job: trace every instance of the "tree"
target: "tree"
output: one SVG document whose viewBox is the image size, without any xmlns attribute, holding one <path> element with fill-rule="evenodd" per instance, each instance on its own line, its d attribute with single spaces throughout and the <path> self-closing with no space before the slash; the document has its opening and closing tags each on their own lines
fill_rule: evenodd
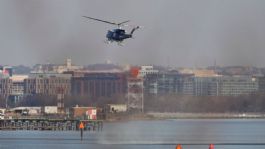
<svg viewBox="0 0 265 149">
<path fill-rule="evenodd" d="M 36 95 L 30 95 L 23 98 L 17 105 L 18 106 L 56 106 L 57 104 L 57 98 L 55 96 L 43 95 L 40 94 Z"/>
<path fill-rule="evenodd" d="M 5 107 L 6 105 L 6 99 L 1 96 L 0 97 L 0 107 Z"/>
</svg>

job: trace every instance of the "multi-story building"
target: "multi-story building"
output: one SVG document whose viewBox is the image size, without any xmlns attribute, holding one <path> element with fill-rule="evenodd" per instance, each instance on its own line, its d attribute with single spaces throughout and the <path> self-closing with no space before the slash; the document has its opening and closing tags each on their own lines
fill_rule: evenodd
<svg viewBox="0 0 265 149">
<path fill-rule="evenodd" d="M 24 93 L 24 80 L 28 78 L 28 75 L 14 75 L 11 77 L 10 78 L 12 81 L 12 88 L 11 93 L 9 99 L 13 101 L 12 102 L 16 103 L 17 102 L 23 97 Z"/>
<path fill-rule="evenodd" d="M 9 77 L 13 75 L 13 68 L 10 66 L 0 66 L 0 73 L 2 76 Z"/>
<path fill-rule="evenodd" d="M 250 76 L 224 76 L 220 78 L 220 82 L 218 87 L 219 93 L 222 96 L 236 96 L 244 94 L 248 94 L 259 91 L 258 90 L 258 83 L 257 79 Z"/>
<path fill-rule="evenodd" d="M 144 98 L 143 93 L 144 89 L 143 80 L 141 77 L 129 77 L 128 80 L 128 92 L 127 97 L 128 95 L 127 106 L 129 111 L 144 111 Z"/>
<path fill-rule="evenodd" d="M 40 73 L 42 74 L 30 74 L 28 78 L 24 80 L 24 93 L 27 94 L 38 94 L 53 95 L 57 95 L 60 91 L 60 94 L 69 95 L 70 95 L 71 91 L 71 75 L 69 74 L 58 74 L 48 73 L 50 74 L 44 73 Z"/>
<path fill-rule="evenodd" d="M 248 94 L 264 89 L 264 79 L 261 78 L 257 79 L 250 76 L 220 76 L 213 73 L 209 71 L 199 71 L 193 74 L 182 74 L 167 72 L 156 74 L 146 75 L 144 84 L 145 88 L 145 92 L 152 94 L 170 94 L 170 93 L 186 95 L 201 96 L 237 96 L 243 94 Z"/>
<path fill-rule="evenodd" d="M 144 77 L 149 74 L 158 74 L 159 71 L 154 69 L 153 66 L 141 66 L 140 70 L 139 71 L 139 77 Z"/>
<path fill-rule="evenodd" d="M 72 95 L 89 96 L 87 97 L 92 98 L 94 99 L 100 97 L 109 97 L 116 94 L 125 94 L 127 90 L 127 86 L 126 75 L 124 72 L 116 72 L 100 71 L 96 71 L 94 72 L 72 72 L 73 77 L 72 78 Z"/>
<path fill-rule="evenodd" d="M 194 95 L 194 79 L 193 74 L 182 74 L 179 79 L 178 84 L 178 93 L 184 95 Z"/>
<path fill-rule="evenodd" d="M 213 70 L 201 69 L 197 69 L 193 70 L 193 72 L 194 76 L 193 77 L 193 85 L 194 89 L 193 91 L 193 95 L 198 96 L 217 96 L 218 94 L 218 86 L 219 78 L 220 76 L 216 74 Z"/>
<path fill-rule="evenodd" d="M 219 81 L 219 77 L 194 77 L 193 82 L 194 88 L 194 92 L 192 93 L 196 96 L 218 96 L 218 89 Z"/>
<path fill-rule="evenodd" d="M 83 66 L 77 66 L 72 64 L 72 60 L 69 58 L 67 58 L 65 64 L 63 65 L 57 65 L 53 66 L 53 70 L 58 73 L 62 73 L 68 71 L 74 71 L 78 70 L 83 69 Z"/>
<path fill-rule="evenodd" d="M 254 77 L 257 81 L 258 83 L 258 92 L 263 92 L 264 94 L 265 90 L 265 76 L 261 75 L 262 76 L 256 76 Z"/>
<path fill-rule="evenodd" d="M 146 92 L 152 94 L 167 94 L 176 93 L 176 94 L 184 92 L 183 91 L 183 89 L 186 90 L 186 88 L 184 89 L 183 85 L 188 81 L 184 76 L 175 71 L 171 71 L 169 72 L 162 72 L 155 74 L 147 74 L 144 81 L 145 91 Z"/>
<path fill-rule="evenodd" d="M 39 64 L 34 66 L 33 69 L 32 73 L 61 73 L 69 71 L 74 71 L 78 70 L 83 69 L 83 66 L 77 66 L 72 64 L 72 60 L 68 58 L 67 58 L 65 62 L 65 64 L 59 64 L 61 65 L 55 64 Z"/>
<path fill-rule="evenodd" d="M 0 75 L 0 96 L 5 99 L 7 99 L 11 93 L 12 87 L 12 80 L 8 77 L 1 77 Z"/>
<path fill-rule="evenodd" d="M 250 76 L 222 76 L 202 77 L 195 77 L 194 75 L 193 84 L 194 90 L 193 95 L 196 96 L 236 96 L 244 94 L 249 94 L 258 91 L 258 81 Z"/>
</svg>

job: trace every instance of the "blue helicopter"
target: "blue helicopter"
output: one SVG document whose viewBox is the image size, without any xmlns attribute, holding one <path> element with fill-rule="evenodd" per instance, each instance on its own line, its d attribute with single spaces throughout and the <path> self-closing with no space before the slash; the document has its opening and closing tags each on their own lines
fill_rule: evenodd
<svg viewBox="0 0 265 149">
<path fill-rule="evenodd" d="M 107 21 L 94 18 L 86 16 L 83 16 L 83 17 L 94 20 L 110 24 L 115 25 L 119 26 L 118 27 L 117 29 L 109 30 L 106 35 L 107 40 L 106 43 L 117 42 L 119 46 L 120 44 L 121 46 L 121 42 L 122 43 L 124 39 L 132 38 L 132 36 L 135 30 L 139 29 L 141 27 L 139 26 L 133 27 L 133 28 L 130 33 L 126 33 L 126 31 L 120 27 L 123 26 L 129 26 L 124 24 L 130 21 L 130 20 L 125 21 L 120 23 L 116 23 Z"/>
</svg>

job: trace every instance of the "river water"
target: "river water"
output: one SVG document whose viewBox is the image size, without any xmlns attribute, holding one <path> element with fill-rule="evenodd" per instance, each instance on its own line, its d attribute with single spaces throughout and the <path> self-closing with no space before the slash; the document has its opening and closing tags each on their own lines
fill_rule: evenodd
<svg viewBox="0 0 265 149">
<path fill-rule="evenodd" d="M 265 120 L 261 119 L 180 119 L 178 120 L 135 121 L 117 122 L 106 122 L 103 127 L 103 131 L 99 132 L 84 132 L 84 137 L 82 141 L 80 139 L 80 132 L 76 131 L 0 131 L 0 148 L 3 149 L 60 149 L 110 149 L 175 149 L 176 144 L 182 144 L 183 149 L 208 149 L 211 143 L 215 144 L 215 149 L 265 149 Z"/>
</svg>

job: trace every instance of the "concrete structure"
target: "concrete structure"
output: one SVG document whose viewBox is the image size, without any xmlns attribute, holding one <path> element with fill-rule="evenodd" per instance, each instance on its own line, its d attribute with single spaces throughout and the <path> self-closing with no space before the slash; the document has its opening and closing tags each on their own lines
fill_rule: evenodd
<svg viewBox="0 0 265 149">
<path fill-rule="evenodd" d="M 153 66 L 141 66 L 141 67 L 139 71 L 139 76 L 137 77 L 144 77 L 149 74 L 156 74 L 160 71 L 156 70 L 154 70 Z"/>
<path fill-rule="evenodd" d="M 200 69 L 197 69 L 193 70 L 193 73 L 195 77 L 215 77 L 219 75 L 215 73 L 214 70 Z"/>
<path fill-rule="evenodd" d="M 193 87 L 194 87 L 193 91 L 193 95 L 198 96 L 218 96 L 219 94 L 219 81 L 220 83 L 219 77 L 195 77 L 197 76 L 193 77 Z"/>
<path fill-rule="evenodd" d="M 30 78 L 25 79 L 24 84 L 25 84 L 24 89 L 24 93 L 27 94 L 39 94 L 52 95 L 56 95 L 56 97 L 60 89 L 61 92 L 62 90 L 62 94 L 66 95 L 70 95 L 71 89 L 71 75 L 67 74 L 48 73 L 38 73 L 34 74 L 30 74 L 29 77 Z"/>
<path fill-rule="evenodd" d="M 0 66 L 0 74 L 7 77 L 11 77 L 13 74 L 13 68 L 10 66 Z"/>
<path fill-rule="evenodd" d="M 67 58 L 64 64 L 59 65 L 57 64 L 39 64 L 34 66 L 32 73 L 62 73 L 68 71 L 74 71 L 83 69 L 83 66 L 76 66 L 72 64 L 72 60 L 69 58 Z"/>
<path fill-rule="evenodd" d="M 181 77 L 179 79 L 179 85 L 178 85 L 179 87 L 178 92 L 179 94 L 188 95 L 194 95 L 194 79 L 193 74 L 183 74 L 185 75 L 181 75 Z"/>
<path fill-rule="evenodd" d="M 28 75 L 14 75 L 11 77 L 10 78 L 12 81 L 12 88 L 11 93 L 9 99 L 10 100 L 11 100 L 15 103 L 17 102 L 23 97 L 24 93 L 24 80 L 28 78 Z"/>
<path fill-rule="evenodd" d="M 223 96 L 236 96 L 244 94 L 248 94 L 259 91 L 258 90 L 258 81 L 257 79 L 250 76 L 224 76 L 223 78 L 222 76 L 219 85 L 219 94 Z"/>
<path fill-rule="evenodd" d="M 54 72 L 61 73 L 69 71 L 74 71 L 83 69 L 83 66 L 76 66 L 72 64 L 72 60 L 69 58 L 67 58 L 64 65 L 57 65 L 53 66 L 53 70 Z"/>
<path fill-rule="evenodd" d="M 47 106 L 43 107 L 43 113 L 46 114 L 57 114 L 58 112 L 58 107 L 56 106 Z"/>
<path fill-rule="evenodd" d="M 12 91 L 12 80 L 10 78 L 6 77 L 1 78 L 0 76 L 0 96 L 5 99 L 7 99 L 10 95 Z"/>
<path fill-rule="evenodd" d="M 178 74 L 170 73 L 161 73 L 157 74 L 148 74 L 146 75 L 144 83 L 145 87 L 145 91 L 146 91 L 152 94 L 160 94 L 158 95 L 165 94 L 176 93 L 178 90 L 177 84 Z"/>
<path fill-rule="evenodd" d="M 40 115 L 41 113 L 41 107 L 15 107 L 17 108 L 13 108 L 9 110 L 12 111 L 16 113 L 24 114 L 28 115 L 26 114 L 31 115 Z"/>
<path fill-rule="evenodd" d="M 97 119 L 97 108 L 95 107 L 83 107 L 75 106 L 77 107 L 73 107 L 72 110 L 72 114 L 74 118 L 81 119 L 95 119 L 93 120 Z"/>
<path fill-rule="evenodd" d="M 129 78 L 128 79 L 128 99 L 127 106 L 129 111 L 139 111 L 139 110 L 143 112 L 144 110 L 144 98 L 143 94 L 144 90 L 143 79 L 141 78 L 137 78 L 131 77 Z"/>
<path fill-rule="evenodd" d="M 5 108 L 0 108 L 0 113 L 4 114 L 6 110 Z"/>
<path fill-rule="evenodd" d="M 89 98 L 95 99 L 99 97 L 110 97 L 117 94 L 124 94 L 125 96 L 126 90 L 126 75 L 125 73 L 117 72 L 112 73 L 110 72 L 73 72 L 72 85 L 72 95 L 82 96 L 86 96 Z"/>
<path fill-rule="evenodd" d="M 265 92 L 265 76 L 261 75 L 262 76 L 256 76 L 252 77 L 255 78 L 258 83 L 258 92 Z"/>
<path fill-rule="evenodd" d="M 105 110 L 107 110 L 105 111 L 111 113 L 115 113 L 126 112 L 127 110 L 127 105 L 125 104 L 109 104 L 107 105 Z"/>
<path fill-rule="evenodd" d="M 0 108 L 0 120 L 5 119 L 5 113 L 6 109 L 2 108 Z"/>
<path fill-rule="evenodd" d="M 97 109 L 95 108 L 89 108 L 86 112 L 87 119 L 90 120 L 96 120 L 97 118 Z"/>
<path fill-rule="evenodd" d="M 147 74 L 144 80 L 145 92 L 148 93 L 157 95 L 170 94 L 178 94 L 193 95 L 194 89 L 194 79 L 191 77 L 194 75 L 188 74 L 180 74 L 176 71 L 170 71 L 166 72 L 161 72 L 157 74 Z"/>
<path fill-rule="evenodd" d="M 55 73 L 53 69 L 53 67 L 56 65 L 52 64 L 48 64 L 50 63 L 46 64 L 38 64 L 34 66 L 33 67 L 33 71 L 32 69 L 31 73 Z"/>
<path fill-rule="evenodd" d="M 12 119 L 6 119 L 2 120 L 0 116 L 0 131 L 5 130 L 11 131 L 17 130 L 22 131 L 20 130 L 41 131 L 76 131 L 80 130 L 79 126 L 81 122 L 83 123 L 84 127 L 83 131 L 102 131 L 103 127 L 103 121 L 101 120 L 85 120 L 67 119 L 69 120 L 61 119 L 57 119 L 37 118 L 21 118 L 15 117 Z"/>
<path fill-rule="evenodd" d="M 244 94 L 249 94 L 255 92 L 264 90 L 265 79 L 261 78 L 257 78 L 249 76 L 221 76 L 216 74 L 212 71 L 205 70 L 201 70 L 191 74 L 180 74 L 176 72 L 165 72 L 157 74 L 146 75 L 145 80 L 145 92 L 148 93 L 157 95 L 170 94 L 180 94 L 184 95 L 203 96 L 236 96 Z"/>
<path fill-rule="evenodd" d="M 258 81 L 254 78 L 250 76 L 219 76 L 215 77 L 194 77 L 194 94 L 192 95 L 199 96 L 236 96 L 240 95 L 253 93 L 258 91 Z"/>
</svg>

